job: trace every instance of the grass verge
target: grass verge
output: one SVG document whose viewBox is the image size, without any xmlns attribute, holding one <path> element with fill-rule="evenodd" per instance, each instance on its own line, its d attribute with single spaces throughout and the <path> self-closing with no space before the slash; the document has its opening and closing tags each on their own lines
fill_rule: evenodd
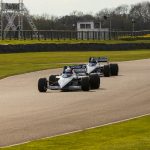
<svg viewBox="0 0 150 150">
<path fill-rule="evenodd" d="M 115 44 L 130 43 L 150 43 L 150 40 L 146 40 L 140 39 L 142 40 L 138 39 L 140 40 L 136 39 L 134 41 L 132 37 L 131 39 L 133 40 L 127 40 L 127 42 L 124 38 L 121 40 L 82 40 L 68 39 L 64 40 L 60 39 L 60 40 L 55 39 L 53 40 L 0 40 L 0 45 L 6 45 L 10 44 L 14 45 L 23 44 L 46 44 L 50 43 L 61 44 L 65 43 L 69 44 L 82 43 L 95 43 L 110 44 Z"/>
<path fill-rule="evenodd" d="M 150 51 L 148 50 L 137 50 L 132 51 L 112 51 L 106 52 L 108 51 L 88 52 L 44 52 L 38 53 L 40 52 L 34 53 L 25 53 L 5 54 L 0 54 L 0 78 L 3 78 L 8 76 L 30 72 L 39 70 L 56 68 L 64 66 L 65 64 L 72 63 L 83 62 L 87 62 L 89 57 L 92 56 L 98 57 L 101 56 L 105 56 L 109 57 L 111 61 L 124 61 L 141 59 L 145 59 L 150 58 Z"/>
<path fill-rule="evenodd" d="M 48 139 L 34 141 L 26 144 L 16 146 L 8 148 L 3 148 L 0 150 L 34 150 L 32 149 L 41 150 L 149 150 L 150 148 L 150 115 L 136 119 L 120 123 L 107 126 L 101 127 L 80 132 L 67 135 L 60 136 L 51 138 L 46 138 Z"/>
</svg>

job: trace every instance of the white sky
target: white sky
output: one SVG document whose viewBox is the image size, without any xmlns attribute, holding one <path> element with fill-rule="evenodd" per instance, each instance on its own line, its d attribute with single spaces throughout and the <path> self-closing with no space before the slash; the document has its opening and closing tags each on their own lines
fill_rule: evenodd
<svg viewBox="0 0 150 150">
<path fill-rule="evenodd" d="M 82 11 L 84 13 L 90 13 L 92 12 L 94 14 L 104 8 L 111 8 L 116 7 L 122 4 L 129 4 L 127 5 L 134 4 L 140 2 L 146 1 L 150 1 L 150 0 L 24 0 L 24 2 L 31 14 L 39 14 L 37 15 L 45 14 L 45 13 L 50 15 L 59 16 L 67 15 L 76 10 L 78 11 Z M 9 2 L 18 2 L 18 0 L 4 0 L 2 1 Z"/>
</svg>

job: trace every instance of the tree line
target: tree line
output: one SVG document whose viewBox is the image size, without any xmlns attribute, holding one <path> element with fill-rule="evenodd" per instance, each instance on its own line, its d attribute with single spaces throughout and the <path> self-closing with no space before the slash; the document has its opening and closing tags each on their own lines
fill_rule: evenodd
<svg viewBox="0 0 150 150">
<path fill-rule="evenodd" d="M 150 30 L 150 2 L 146 1 L 147 2 L 143 2 L 132 5 L 122 5 L 115 8 L 110 9 L 106 8 L 101 10 L 95 14 L 94 15 L 90 13 L 84 14 L 83 12 L 75 11 L 68 15 L 59 17 L 55 16 L 51 16 L 47 14 L 44 14 L 40 16 L 32 16 L 34 22 L 37 27 L 38 30 L 76 30 L 76 26 L 77 22 L 82 21 L 88 21 L 101 22 L 103 28 L 109 28 L 110 22 L 111 19 L 112 26 L 112 30 L 117 31 L 131 31 L 133 27 L 133 23 L 134 24 L 135 30 Z M 24 20 L 24 29 L 27 30 L 31 30 L 31 29 L 25 19 Z M 103 17 L 105 16 L 106 18 Z"/>
</svg>

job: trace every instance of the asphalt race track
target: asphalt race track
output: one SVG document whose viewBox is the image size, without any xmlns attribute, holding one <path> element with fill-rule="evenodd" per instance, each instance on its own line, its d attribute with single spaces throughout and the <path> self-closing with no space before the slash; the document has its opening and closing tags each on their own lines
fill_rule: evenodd
<svg viewBox="0 0 150 150">
<path fill-rule="evenodd" d="M 70 92 L 50 91 L 46 93 L 39 93 L 37 89 L 37 82 L 40 77 L 47 77 L 51 74 L 58 74 L 60 71 L 60 69 L 49 70 L 19 75 L 7 78 L 0 80 L 0 146 L 3 146 L 20 143 L 27 141 L 46 137 L 86 128 L 112 122 L 130 118 L 136 116 L 145 114 L 150 113 L 150 59 L 145 60 L 122 62 L 119 63 L 120 69 L 120 75 L 117 77 L 101 78 L 101 87 L 99 90 L 95 90 L 88 92 L 84 92 L 80 91 L 76 92 Z"/>
</svg>

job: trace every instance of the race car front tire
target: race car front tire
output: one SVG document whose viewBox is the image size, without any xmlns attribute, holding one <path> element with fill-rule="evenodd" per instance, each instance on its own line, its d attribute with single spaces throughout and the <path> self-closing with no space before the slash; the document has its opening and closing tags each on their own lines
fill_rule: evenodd
<svg viewBox="0 0 150 150">
<path fill-rule="evenodd" d="M 45 78 L 40 78 L 38 82 L 38 88 L 39 92 L 46 92 L 47 90 L 47 79 Z"/>
<path fill-rule="evenodd" d="M 89 91 L 90 89 L 90 84 L 89 77 L 85 77 L 81 79 L 81 87 L 83 91 Z"/>
<path fill-rule="evenodd" d="M 98 74 L 93 74 L 95 75 L 90 75 L 90 85 L 91 89 L 99 89 L 100 85 L 100 78 Z"/>
</svg>

